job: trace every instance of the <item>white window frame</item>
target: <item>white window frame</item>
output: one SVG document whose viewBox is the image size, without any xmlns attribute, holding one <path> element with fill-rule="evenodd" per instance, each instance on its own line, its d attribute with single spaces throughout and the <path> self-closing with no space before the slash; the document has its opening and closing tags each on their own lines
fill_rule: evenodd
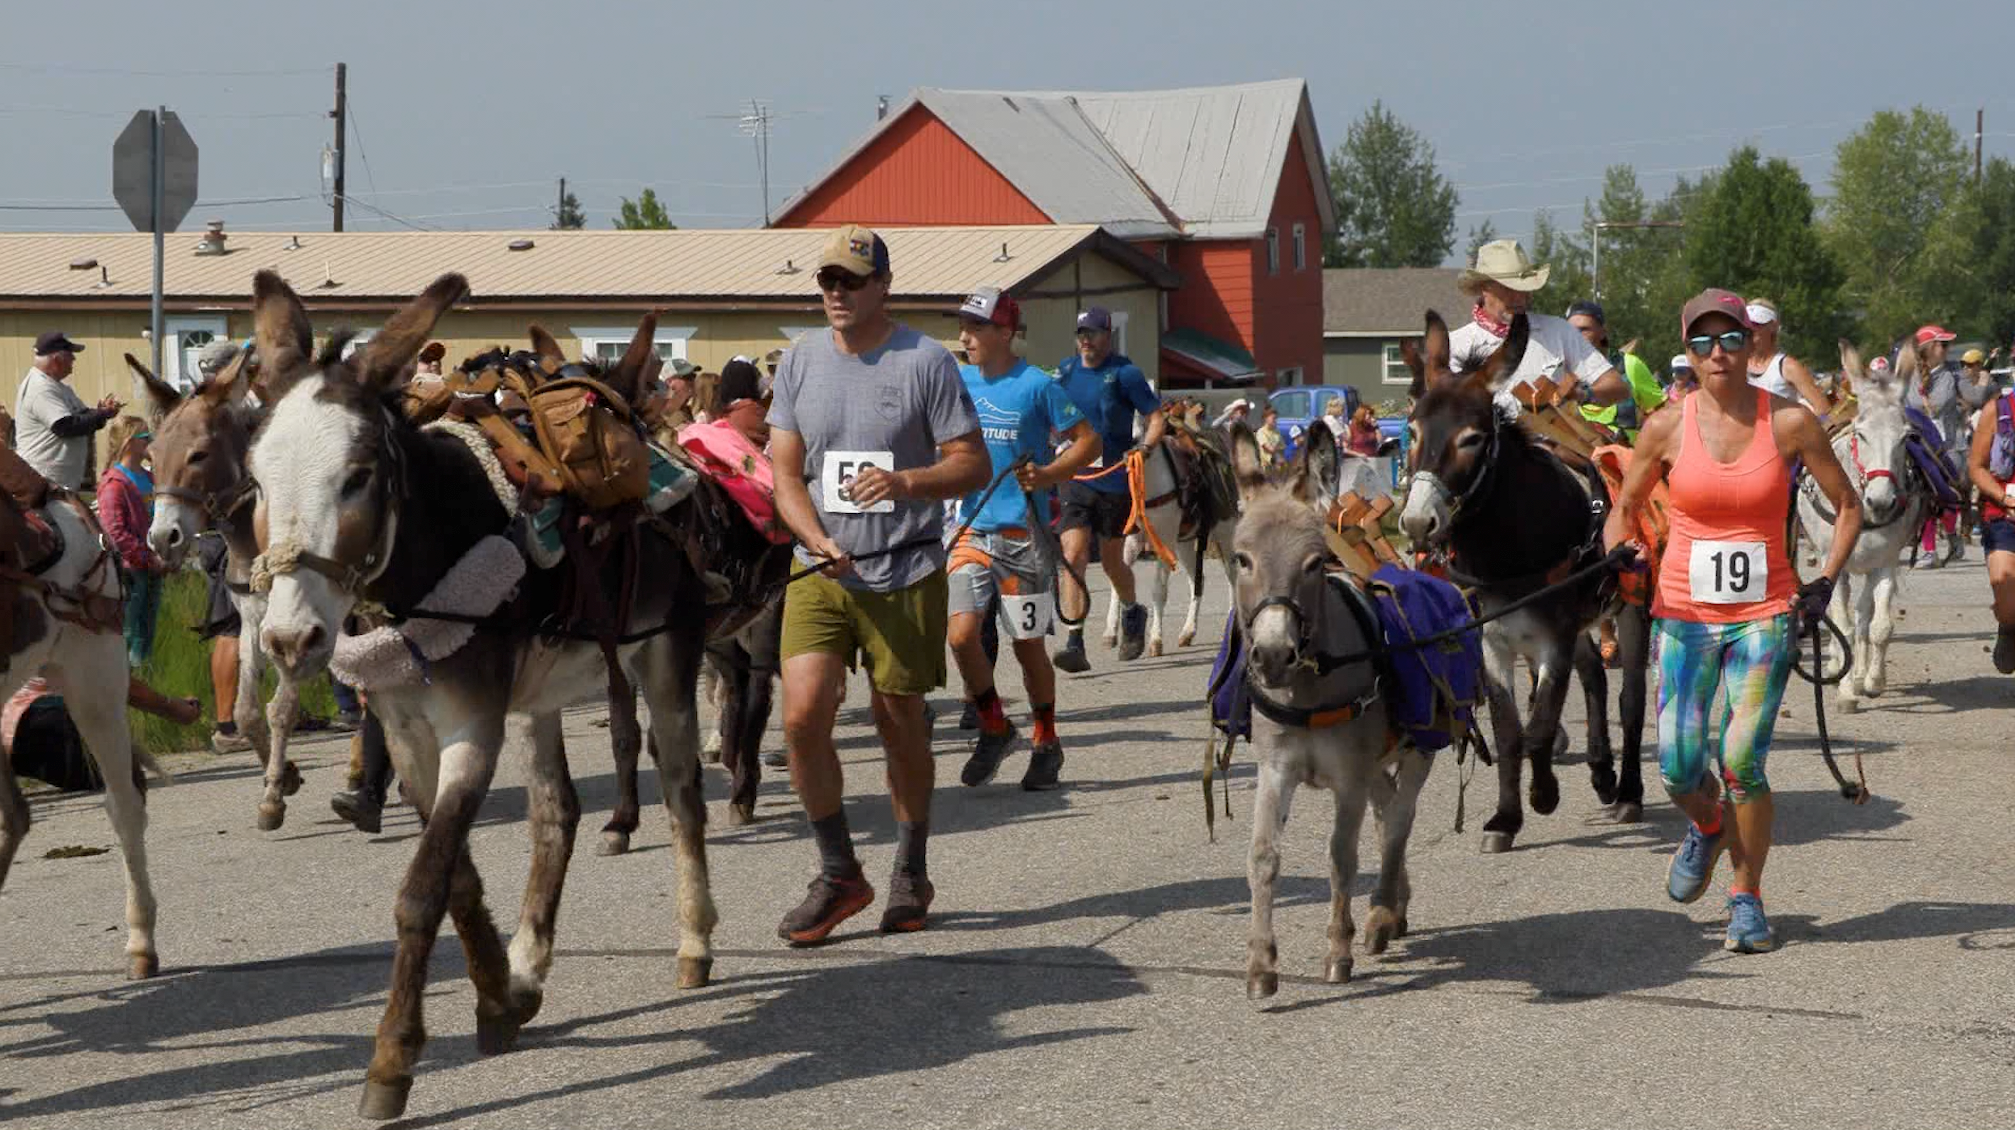
<svg viewBox="0 0 2015 1130">
<path fill-rule="evenodd" d="M 1306 246 L 1306 229 L 1304 224 L 1298 222 L 1292 225 L 1292 243 L 1294 271 L 1298 273 L 1305 271 L 1307 267 Z"/>
<path fill-rule="evenodd" d="M 1114 352 L 1130 356 L 1128 349 L 1128 332 L 1131 312 L 1123 311 L 1111 311 L 1112 329 L 1112 348 Z"/>
<path fill-rule="evenodd" d="M 1389 386 L 1410 386 L 1413 379 L 1412 371 L 1406 364 L 1400 344 L 1396 342 L 1385 342 L 1382 349 L 1381 384 Z"/>
<path fill-rule="evenodd" d="M 166 382 L 186 392 L 198 383 L 200 377 L 195 356 L 212 341 L 229 339 L 227 316 L 221 315 L 176 315 L 164 317 L 163 372 L 157 375 Z M 190 343 L 185 338 L 198 333 L 210 334 L 209 339 Z"/>
<path fill-rule="evenodd" d="M 1265 232 L 1265 245 L 1268 276 L 1275 276 L 1279 274 L 1280 262 L 1280 247 L 1279 232 L 1276 227 L 1268 227 Z"/>
<path fill-rule="evenodd" d="M 596 362 L 599 348 L 604 345 L 613 344 L 625 349 L 635 335 L 635 327 L 612 327 L 578 326 L 569 329 L 580 344 L 582 358 Z M 662 360 L 689 359 L 688 345 L 698 326 L 658 326 L 654 334 L 653 343 Z"/>
</svg>

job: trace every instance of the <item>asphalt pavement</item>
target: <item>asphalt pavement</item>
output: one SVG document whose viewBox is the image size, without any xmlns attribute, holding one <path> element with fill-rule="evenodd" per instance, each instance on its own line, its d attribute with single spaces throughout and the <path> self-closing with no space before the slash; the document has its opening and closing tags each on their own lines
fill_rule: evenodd
<svg viewBox="0 0 2015 1130">
<path fill-rule="evenodd" d="M 1122 665 L 1094 640 L 1090 675 L 1063 678 L 1057 715 L 1068 753 L 1063 791 L 1022 793 L 1025 744 L 990 787 L 960 788 L 956 690 L 941 693 L 931 863 L 939 894 L 928 931 L 885 939 L 867 911 L 819 949 L 787 950 L 773 930 L 811 876 L 816 853 L 781 772 L 765 783 L 755 826 L 726 826 L 724 774 L 708 769 L 712 887 L 722 915 L 713 985 L 675 990 L 676 924 L 667 819 L 653 803 L 628 857 L 592 854 L 614 794 L 599 709 L 570 713 L 565 729 L 586 812 L 560 916 L 559 949 L 543 1011 L 510 1055 L 476 1055 L 472 993 L 451 935 L 435 950 L 426 1014 L 430 1035 L 404 1124 L 417 1127 L 1042 1127 L 1741 1126 L 2005 1126 L 2015 1122 L 2015 712 L 2015 680 L 1992 672 L 1984 571 L 1975 560 L 1905 579 L 1889 692 L 1861 714 L 1829 718 L 1837 749 L 1863 753 L 1876 799 L 1858 809 L 1840 801 L 1817 756 L 1809 687 L 1793 684 L 1770 766 L 1780 811 L 1765 897 L 1785 948 L 1759 957 L 1723 953 L 1721 892 L 1687 908 L 1666 901 L 1663 872 L 1682 821 L 1659 796 L 1636 827 L 1601 826 L 1581 761 L 1579 694 L 1560 811 L 1529 819 L 1513 854 L 1479 855 L 1480 823 L 1495 795 L 1488 769 L 1470 785 L 1467 831 L 1455 833 L 1456 764 L 1435 766 L 1413 843 L 1411 934 L 1341 987 L 1322 984 L 1330 803 L 1301 791 L 1287 830 L 1277 921 L 1283 988 L 1261 1008 L 1243 994 L 1252 764 L 1243 756 L 1232 777 L 1233 818 L 1206 841 L 1197 775 L 1207 726 L 1199 698 L 1210 655 L 1202 646 Z M 383 835 L 360 835 L 328 812 L 347 747 L 324 739 L 297 745 L 308 780 L 278 833 L 253 830 L 258 778 L 246 759 L 178 758 L 179 781 L 149 794 L 161 977 L 124 982 L 121 875 L 115 854 L 45 859 L 51 848 L 111 846 L 96 797 L 44 795 L 0 906 L 0 1121 L 19 1127 L 326 1127 L 351 1125 L 390 971 L 392 900 L 418 831 L 410 808 L 389 809 Z M 494 910 L 508 929 L 528 867 L 523 752 L 508 752 L 471 843 Z M 840 716 L 851 818 L 870 879 L 885 887 L 894 835 L 861 682 Z M 1227 594 L 1212 579 L 1202 622 L 1213 641 Z M 1010 657 L 1001 680 L 1013 711 L 1025 711 Z"/>
</svg>

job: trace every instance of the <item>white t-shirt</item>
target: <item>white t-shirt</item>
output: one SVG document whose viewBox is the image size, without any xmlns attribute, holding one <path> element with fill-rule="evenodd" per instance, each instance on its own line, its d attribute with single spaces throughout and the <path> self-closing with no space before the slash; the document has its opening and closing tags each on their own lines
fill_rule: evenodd
<svg viewBox="0 0 2015 1130">
<path fill-rule="evenodd" d="M 82 490 L 87 470 L 93 438 L 90 434 L 67 438 L 57 436 L 51 428 L 56 420 L 89 411 L 89 407 L 73 389 L 32 366 L 21 382 L 15 412 L 17 428 L 16 450 L 28 464 L 53 484 L 72 490 Z"/>
<path fill-rule="evenodd" d="M 1591 389 L 1595 381 L 1614 368 L 1607 358 L 1564 319 L 1544 314 L 1528 314 L 1529 335 L 1527 348 L 1514 374 L 1497 396 L 1497 403 L 1515 417 L 1522 408 L 1511 391 L 1545 376 L 1559 384 L 1564 371 L 1574 372 L 1583 389 Z M 1450 370 L 1458 375 L 1482 366 L 1504 340 L 1472 321 L 1450 332 Z"/>
</svg>

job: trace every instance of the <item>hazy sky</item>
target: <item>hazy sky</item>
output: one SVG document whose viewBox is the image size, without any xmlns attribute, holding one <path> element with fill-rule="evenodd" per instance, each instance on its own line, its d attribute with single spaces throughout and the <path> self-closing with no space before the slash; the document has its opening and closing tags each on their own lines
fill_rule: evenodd
<svg viewBox="0 0 2015 1130">
<path fill-rule="evenodd" d="M 1985 106 L 1988 153 L 2015 154 L 2015 98 L 2008 60 L 2015 47 L 2015 8 L 2006 0 L 1643 3 L 1627 0 L 1500 4 L 1125 0 L 1103 3 L 919 4 L 776 0 L 659 3 L 385 0 L 306 4 L 187 0 L 169 4 L 8 1 L 0 61 L 0 229 L 128 229 L 119 211 L 50 211 L 38 205 L 110 206 L 110 144 L 134 109 L 163 103 L 179 111 L 201 148 L 202 198 L 183 228 L 222 218 L 234 229 L 326 229 L 319 155 L 332 138 L 333 64 L 347 62 L 352 113 L 349 194 L 422 225 L 452 228 L 545 227 L 560 176 L 567 176 L 595 227 L 608 227 L 619 197 L 653 185 L 681 226 L 752 226 L 762 214 L 752 143 L 732 120 L 755 97 L 773 108 L 771 200 L 778 205 L 871 125 L 877 94 L 898 101 L 912 87 L 1144 89 L 1300 76 L 1308 79 L 1325 148 L 1333 148 L 1374 97 L 1431 138 L 1461 197 L 1457 236 L 1489 216 L 1503 235 L 1527 232 L 1536 206 L 1574 217 L 1610 162 L 1631 161 L 1654 197 L 1679 173 L 1714 166 L 1744 140 L 1794 161 L 1823 195 L 1835 144 L 1876 109 L 1921 104 L 1946 112 L 1970 138 L 1975 107 Z M 353 205 L 348 224 L 356 230 L 397 226 Z M 278 203 L 220 203 L 264 197 L 302 197 Z"/>
</svg>

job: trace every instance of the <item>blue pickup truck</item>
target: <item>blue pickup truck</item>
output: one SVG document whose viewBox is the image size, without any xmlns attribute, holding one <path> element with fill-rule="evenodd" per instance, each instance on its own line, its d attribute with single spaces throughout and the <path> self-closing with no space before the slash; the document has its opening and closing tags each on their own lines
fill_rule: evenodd
<svg viewBox="0 0 2015 1130">
<path fill-rule="evenodd" d="M 1360 404 L 1359 394 L 1355 388 L 1348 386 L 1299 386 L 1278 390 L 1270 394 L 1268 401 L 1277 414 L 1277 425 L 1287 442 L 1286 454 L 1291 458 L 1298 450 L 1302 436 L 1313 421 L 1324 415 L 1332 399 L 1340 398 L 1344 401 L 1343 419 L 1348 420 L 1355 414 Z M 1405 421 L 1402 417 L 1378 419 L 1382 441 L 1404 441 Z"/>
</svg>

